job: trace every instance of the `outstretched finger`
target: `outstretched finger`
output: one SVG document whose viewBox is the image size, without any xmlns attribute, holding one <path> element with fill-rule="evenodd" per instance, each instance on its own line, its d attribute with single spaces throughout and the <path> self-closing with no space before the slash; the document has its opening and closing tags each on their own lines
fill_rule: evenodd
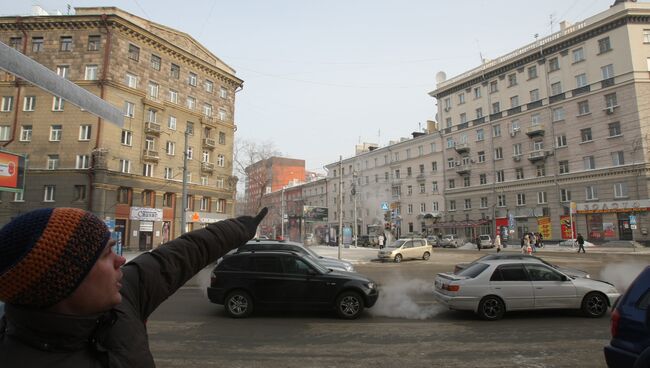
<svg viewBox="0 0 650 368">
<path fill-rule="evenodd" d="M 269 208 L 265 207 L 256 215 L 255 220 L 257 223 L 261 222 L 263 218 L 267 215 L 268 211 L 268 209 Z"/>
</svg>

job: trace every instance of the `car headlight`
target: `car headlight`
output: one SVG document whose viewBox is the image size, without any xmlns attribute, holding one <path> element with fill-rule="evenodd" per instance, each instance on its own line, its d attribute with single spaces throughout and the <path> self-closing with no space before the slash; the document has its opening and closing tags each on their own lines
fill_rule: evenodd
<svg viewBox="0 0 650 368">
<path fill-rule="evenodd" d="M 369 282 L 365 285 L 370 289 L 374 289 L 376 287 L 375 283 L 371 282 Z"/>
<path fill-rule="evenodd" d="M 355 271 L 354 270 L 354 269 L 352 265 L 345 265 L 345 267 L 346 271 L 351 272 Z"/>
</svg>

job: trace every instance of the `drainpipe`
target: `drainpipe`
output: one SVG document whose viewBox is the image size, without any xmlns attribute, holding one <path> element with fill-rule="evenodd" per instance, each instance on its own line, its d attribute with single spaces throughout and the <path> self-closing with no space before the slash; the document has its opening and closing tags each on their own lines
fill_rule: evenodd
<svg viewBox="0 0 650 368">
<path fill-rule="evenodd" d="M 2 144 L 3 148 L 7 146 L 15 140 L 15 138 L 18 120 L 19 104 L 21 93 L 20 78 L 16 76 L 14 84 L 15 84 L 17 90 L 16 95 L 16 105 L 14 113 L 13 121 L 12 126 L 12 131 L 10 139 Z M 17 17 L 16 20 L 17 26 L 21 31 L 23 35 L 23 39 L 22 52 L 24 56 L 26 54 L 27 44 L 27 33 L 22 22 L 21 17 Z"/>
</svg>

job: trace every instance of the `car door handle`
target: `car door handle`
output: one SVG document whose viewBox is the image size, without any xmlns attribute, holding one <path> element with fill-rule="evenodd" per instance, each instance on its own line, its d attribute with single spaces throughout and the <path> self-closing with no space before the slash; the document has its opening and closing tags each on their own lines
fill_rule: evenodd
<svg viewBox="0 0 650 368">
<path fill-rule="evenodd" d="M 543 287 L 536 287 L 536 289 L 543 289 Z"/>
<path fill-rule="evenodd" d="M 500 290 L 502 288 L 500 287 L 495 287 L 494 289 Z"/>
</svg>

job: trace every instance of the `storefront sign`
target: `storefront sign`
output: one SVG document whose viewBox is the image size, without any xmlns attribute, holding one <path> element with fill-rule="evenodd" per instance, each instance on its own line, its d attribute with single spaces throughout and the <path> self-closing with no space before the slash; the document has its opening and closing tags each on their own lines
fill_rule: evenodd
<svg viewBox="0 0 650 368">
<path fill-rule="evenodd" d="M 226 219 L 226 216 L 223 214 L 219 214 L 207 212 L 186 212 L 185 217 L 186 215 L 186 222 L 203 223 L 212 223 L 220 221 Z"/>
<path fill-rule="evenodd" d="M 24 156 L 7 152 L 0 152 L 0 190 L 4 191 L 19 192 L 23 191 L 24 185 L 25 157 Z"/>
<path fill-rule="evenodd" d="M 560 216 L 561 231 L 562 239 L 575 239 L 576 237 L 576 232 L 574 227 L 573 231 L 573 235 L 572 236 L 571 225 L 571 220 L 569 216 L 568 215 L 567 215 Z M 576 218 L 576 217 L 574 215 L 573 221 L 575 227 Z"/>
<path fill-rule="evenodd" d="M 606 222 L 604 223 L 603 224 L 603 228 L 604 236 L 607 238 L 611 238 L 615 237 L 614 223 Z"/>
<path fill-rule="evenodd" d="M 641 212 L 650 211 L 650 199 L 643 199 L 641 200 L 631 200 L 621 201 L 605 202 L 583 203 L 577 204 L 577 213 L 580 214 L 606 213 L 629 212 Z"/>
<path fill-rule="evenodd" d="M 540 233 L 541 233 L 543 238 L 546 239 L 550 239 L 552 236 L 552 230 L 551 221 L 550 217 L 541 217 L 537 219 L 538 231 Z"/>
<path fill-rule="evenodd" d="M 319 221 L 328 221 L 328 207 L 303 206 L 303 214 L 304 220 L 308 222 Z"/>
<path fill-rule="evenodd" d="M 162 221 L 163 213 L 162 209 L 155 208 L 151 208 L 131 207 L 130 210 L 130 219 L 133 220 L 156 221 Z"/>
</svg>

